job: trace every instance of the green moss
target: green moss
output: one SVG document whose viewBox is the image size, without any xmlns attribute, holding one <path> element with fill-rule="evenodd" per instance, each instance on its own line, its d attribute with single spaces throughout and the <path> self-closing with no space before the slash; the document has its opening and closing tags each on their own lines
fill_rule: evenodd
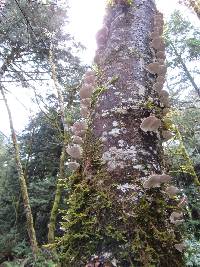
<svg viewBox="0 0 200 267">
<path fill-rule="evenodd" d="M 103 87 L 98 87 L 94 90 L 91 100 L 91 107 L 94 107 L 97 101 L 99 96 L 107 90 L 107 88 Z"/>
<path fill-rule="evenodd" d="M 69 197 L 67 200 L 68 209 L 64 210 L 62 227 L 64 231 L 63 237 L 57 240 L 57 249 L 60 251 L 62 266 L 69 267 L 85 266 L 85 264 L 92 255 L 99 255 L 103 252 L 110 252 L 114 258 L 118 260 L 120 267 L 143 266 L 160 266 L 164 267 L 173 266 L 180 267 L 184 266 L 181 255 L 174 248 L 174 244 L 180 242 L 180 237 L 178 233 L 173 234 L 171 225 L 169 221 L 169 217 L 172 211 L 176 210 L 177 201 L 173 200 L 167 201 L 164 195 L 159 188 L 151 189 L 143 192 L 142 184 L 138 183 L 142 193 L 138 195 L 137 201 L 131 203 L 131 199 L 135 198 L 135 192 L 127 198 L 119 198 L 119 191 L 116 189 L 118 184 L 109 174 L 101 160 L 102 154 L 102 145 L 99 139 L 95 137 L 89 125 L 86 135 L 86 140 L 84 144 L 84 154 L 83 156 L 84 168 L 70 177 L 68 184 Z"/>
<path fill-rule="evenodd" d="M 115 4 L 115 0 L 107 0 L 107 5 L 112 6 L 116 5 Z M 126 0 L 126 1 L 128 5 L 132 5 L 133 4 L 133 0 Z"/>
<path fill-rule="evenodd" d="M 172 172 L 180 173 L 184 173 L 190 176 L 192 179 L 195 185 L 199 187 L 200 186 L 200 182 L 198 177 L 195 171 L 193 163 L 188 154 L 183 142 L 182 137 L 178 129 L 174 124 L 173 127 L 173 131 L 175 134 L 175 140 L 179 141 L 178 142 L 178 143 L 174 148 L 170 150 L 171 156 L 172 156 L 177 159 L 178 159 L 179 163 L 178 169 L 173 170 Z"/>
</svg>

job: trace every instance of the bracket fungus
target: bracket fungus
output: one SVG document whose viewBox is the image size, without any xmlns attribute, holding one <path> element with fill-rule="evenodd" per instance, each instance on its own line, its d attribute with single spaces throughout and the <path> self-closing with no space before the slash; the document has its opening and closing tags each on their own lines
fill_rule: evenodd
<svg viewBox="0 0 200 267">
<path fill-rule="evenodd" d="M 162 26 L 163 28 L 164 24 L 164 21 L 161 17 L 157 16 L 155 16 L 154 19 L 154 25 L 155 27 L 160 26 Z"/>
<path fill-rule="evenodd" d="M 143 119 L 141 124 L 140 126 L 141 130 L 143 130 L 145 132 L 150 131 L 157 132 L 159 127 L 161 126 L 161 120 L 152 115 L 151 115 L 148 117 Z"/>
<path fill-rule="evenodd" d="M 89 110 L 88 107 L 81 105 L 80 110 L 80 112 L 83 117 L 84 118 L 88 118 L 89 114 Z"/>
<path fill-rule="evenodd" d="M 70 162 L 69 161 L 68 166 L 71 171 L 76 171 L 80 166 L 80 164 L 76 162 Z"/>
<path fill-rule="evenodd" d="M 181 212 L 172 212 L 172 214 L 170 216 L 170 222 L 178 226 L 179 225 L 184 222 L 183 217 L 183 213 Z"/>
<path fill-rule="evenodd" d="M 161 25 L 156 25 L 158 26 L 154 27 L 154 32 L 157 32 L 160 37 L 163 33 L 163 26 Z"/>
<path fill-rule="evenodd" d="M 80 95 L 81 99 L 89 98 L 91 97 L 94 90 L 94 87 L 90 84 L 83 84 L 80 90 Z"/>
<path fill-rule="evenodd" d="M 75 144 L 75 145 L 68 146 L 66 150 L 67 152 L 72 158 L 77 159 L 81 159 L 82 155 L 82 149 L 79 145 Z"/>
<path fill-rule="evenodd" d="M 158 70 L 158 75 L 165 76 L 167 72 L 167 67 L 164 65 L 160 65 L 159 72 Z"/>
<path fill-rule="evenodd" d="M 165 61 L 166 57 L 165 52 L 161 51 L 159 51 L 156 53 L 156 57 L 160 59 L 164 59 Z"/>
<path fill-rule="evenodd" d="M 173 186 L 170 186 L 168 187 L 167 187 L 165 191 L 171 199 L 173 197 L 180 191 L 177 187 Z"/>
<path fill-rule="evenodd" d="M 143 187 L 145 188 L 149 188 L 149 189 L 151 188 L 160 187 L 162 183 L 166 183 L 170 181 L 171 181 L 171 176 L 164 174 L 160 175 L 154 174 L 156 175 L 151 175 L 148 180 L 144 182 Z"/>
<path fill-rule="evenodd" d="M 94 84 L 96 79 L 95 73 L 93 71 L 90 71 L 86 72 L 86 73 L 84 77 L 84 83 L 89 84 Z"/>
<path fill-rule="evenodd" d="M 80 144 L 84 143 L 83 142 L 83 139 L 81 137 L 74 135 L 76 136 L 72 136 L 72 139 L 73 143 Z"/>
<path fill-rule="evenodd" d="M 150 37 L 152 40 L 156 38 L 159 38 L 160 34 L 159 31 L 152 31 L 154 32 L 150 33 Z"/>
<path fill-rule="evenodd" d="M 93 76 L 95 76 L 95 72 L 93 70 L 90 70 L 86 71 L 86 72 L 84 77 Z"/>
<path fill-rule="evenodd" d="M 159 97 L 162 98 L 168 98 L 169 97 L 169 93 L 167 91 L 163 90 L 159 93 Z"/>
<path fill-rule="evenodd" d="M 169 107 L 170 105 L 169 97 L 169 93 L 167 91 L 163 90 L 159 92 L 159 97 L 161 102 L 164 106 Z"/>
<path fill-rule="evenodd" d="M 97 32 L 96 36 L 96 40 L 99 47 L 100 47 L 105 44 L 106 40 L 107 40 L 108 32 L 108 28 L 105 26 Z"/>
<path fill-rule="evenodd" d="M 85 99 L 81 99 L 81 105 L 83 105 L 89 108 L 91 105 L 91 98 L 83 98 Z"/>
<path fill-rule="evenodd" d="M 167 183 L 171 181 L 172 179 L 172 177 L 171 176 L 166 174 L 162 174 L 161 176 L 160 174 L 160 179 L 161 183 Z"/>
<path fill-rule="evenodd" d="M 162 139 L 163 137 L 164 141 L 167 141 L 173 138 L 174 136 L 170 131 L 164 130 L 162 132 Z"/>
<path fill-rule="evenodd" d="M 143 185 L 143 187 L 147 189 L 148 187 L 148 189 L 158 187 L 160 187 L 160 179 L 159 181 L 160 176 L 158 175 L 153 175 L 149 177 L 148 180 L 145 181 Z"/>
<path fill-rule="evenodd" d="M 153 86 L 153 90 L 154 90 L 159 93 L 163 88 L 163 84 L 159 82 L 156 82 Z"/>
<path fill-rule="evenodd" d="M 146 69 L 152 74 L 157 74 L 163 76 L 165 76 L 167 71 L 167 70 L 166 66 L 161 64 L 158 62 L 152 62 L 154 63 L 150 63 L 147 67 Z"/>
<path fill-rule="evenodd" d="M 87 128 L 87 125 L 85 121 L 78 121 L 74 123 L 72 127 L 72 131 L 75 135 L 80 136 L 84 135 L 85 132 Z"/>
<path fill-rule="evenodd" d="M 164 65 L 165 64 L 165 60 L 163 59 L 158 59 L 157 62 L 158 60 L 159 64 Z"/>
<path fill-rule="evenodd" d="M 186 249 L 186 245 L 183 241 L 182 243 L 179 243 L 174 245 L 175 249 L 179 251 L 180 252 L 184 252 L 182 251 Z"/>
<path fill-rule="evenodd" d="M 160 37 L 156 37 L 158 38 L 154 38 L 150 44 L 151 47 L 157 50 L 162 51 L 163 51 L 165 47 L 163 39 Z"/>
<path fill-rule="evenodd" d="M 164 116 L 168 114 L 170 111 L 170 109 L 168 108 L 164 108 L 163 111 L 162 111 Z"/>
<path fill-rule="evenodd" d="M 151 63 L 147 66 L 147 70 L 152 74 L 157 74 L 159 72 L 160 64 L 157 62 L 153 62 L 155 63 Z"/>
<path fill-rule="evenodd" d="M 165 81 L 166 81 L 164 76 L 159 75 L 156 80 L 157 82 L 163 84 L 164 86 Z"/>
</svg>

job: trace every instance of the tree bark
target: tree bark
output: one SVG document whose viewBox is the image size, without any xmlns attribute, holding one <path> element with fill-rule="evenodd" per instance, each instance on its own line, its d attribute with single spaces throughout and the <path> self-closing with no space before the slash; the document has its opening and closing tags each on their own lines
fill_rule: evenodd
<svg viewBox="0 0 200 267">
<path fill-rule="evenodd" d="M 97 87 L 92 96 L 92 105 L 83 150 L 83 165 L 82 170 L 74 174 L 69 184 L 71 195 L 68 201 L 68 208 L 63 225 L 66 234 L 60 241 L 62 248 L 63 266 L 84 266 L 88 259 L 96 255 L 102 266 L 114 266 L 127 267 L 134 266 L 141 267 L 160 266 L 164 267 L 175 266 L 184 266 L 182 253 L 175 249 L 175 244 L 181 242 L 181 236 L 178 229 L 171 223 L 169 218 L 171 213 L 177 210 L 177 200 L 168 198 L 164 191 L 167 185 L 156 188 L 145 189 L 143 185 L 152 174 L 161 174 L 167 171 L 163 158 L 162 144 L 160 132 L 145 132 L 140 128 L 142 119 L 154 114 L 163 121 L 163 115 L 157 92 L 152 88 L 158 75 L 150 74 L 147 70 L 148 65 L 156 60 L 154 51 L 150 47 L 150 35 L 153 31 L 153 20 L 156 13 L 156 8 L 153 0 L 135 0 L 130 4 L 126 1 L 112 1 L 116 4 L 107 7 L 107 14 L 104 20 L 104 32 L 106 32 L 106 39 L 104 45 L 99 48 L 96 59 L 98 63 L 97 74 Z M 86 266 L 94 266 L 95 259 L 91 259 Z"/>
<path fill-rule="evenodd" d="M 53 48 L 52 44 L 51 44 L 49 52 L 49 60 L 51 68 L 53 83 L 58 97 L 59 111 L 62 122 L 63 128 L 63 143 L 62 152 L 60 158 L 59 175 L 56 184 L 56 189 L 54 201 L 50 216 L 50 221 L 48 227 L 49 228 L 48 235 L 48 243 L 51 244 L 55 243 L 55 236 L 56 222 L 58 214 L 58 211 L 61 199 L 63 187 L 63 182 L 65 178 L 65 170 L 66 148 L 68 141 L 69 128 L 66 119 L 64 102 L 61 90 L 60 90 L 57 78 L 56 68 L 53 57 Z"/>
<path fill-rule="evenodd" d="M 30 205 L 27 187 L 20 158 L 19 146 L 18 145 L 17 141 L 17 137 L 14 129 L 12 117 L 10 109 L 8 104 L 7 99 L 2 86 L 0 84 L 0 89 L 7 111 L 9 118 L 10 127 L 14 149 L 15 155 L 15 160 L 17 168 L 19 179 L 20 187 L 24 206 L 24 210 L 26 215 L 27 225 L 27 229 L 31 246 L 32 251 L 35 256 L 38 252 L 38 248 L 35 231 L 34 228 L 32 213 Z"/>
</svg>

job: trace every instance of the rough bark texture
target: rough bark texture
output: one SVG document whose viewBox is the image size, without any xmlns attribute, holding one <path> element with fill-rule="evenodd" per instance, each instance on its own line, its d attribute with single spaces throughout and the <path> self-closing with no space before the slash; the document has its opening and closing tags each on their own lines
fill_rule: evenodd
<svg viewBox="0 0 200 267">
<path fill-rule="evenodd" d="M 52 45 L 51 45 L 49 53 L 49 60 L 51 67 L 52 77 L 55 89 L 57 93 L 59 107 L 59 111 L 63 126 L 63 145 L 62 152 L 60 157 L 59 174 L 56 185 L 56 189 L 55 196 L 50 216 L 50 220 L 48 226 L 49 230 L 48 231 L 48 243 L 53 244 L 55 241 L 55 236 L 56 222 L 60 203 L 63 189 L 63 181 L 65 177 L 65 165 L 66 153 L 65 148 L 66 148 L 69 131 L 69 128 L 66 120 L 64 102 L 61 89 L 60 88 L 57 80 L 57 76 L 56 67 L 54 63 L 53 53 L 53 49 Z"/>
<path fill-rule="evenodd" d="M 105 43 L 98 51 L 96 59 L 98 63 L 98 74 L 97 87 L 92 96 L 92 109 L 84 144 L 83 167 L 71 177 L 70 185 L 71 196 L 68 201 L 69 205 L 63 226 L 65 233 L 59 244 L 62 249 L 63 266 L 84 266 L 90 257 L 96 255 L 103 266 L 118 266 L 122 267 L 137 266 L 158 266 L 162 267 L 177 266 L 184 266 L 182 253 L 175 249 L 174 245 L 181 242 L 180 232 L 169 220 L 170 214 L 177 209 L 177 199 L 171 199 L 164 193 L 165 185 L 158 188 L 144 189 L 143 184 L 152 173 L 160 174 L 166 172 L 162 154 L 162 144 L 159 132 L 143 132 L 140 128 L 141 120 L 147 117 L 152 113 L 162 120 L 163 114 L 158 98 L 158 94 L 152 88 L 157 76 L 149 73 L 145 68 L 155 60 L 153 51 L 150 47 L 150 34 L 153 30 L 153 19 L 156 12 L 154 0 L 136 0 L 130 5 L 124 1 L 113 1 L 118 3 L 107 8 L 107 14 L 104 20 L 104 30 L 108 32 Z M 99 266 L 94 264 L 94 259 L 86 266 Z"/>
<path fill-rule="evenodd" d="M 18 147 L 17 139 L 13 124 L 11 112 L 5 95 L 4 91 L 2 87 L 0 87 L 0 91 L 1 91 L 4 102 L 5 103 L 9 118 L 10 128 L 12 135 L 13 147 L 14 145 L 15 160 L 18 172 L 20 188 L 24 206 L 25 216 L 26 214 L 27 225 L 27 229 L 31 246 L 32 252 L 36 255 L 38 251 L 38 247 L 34 228 L 32 212 L 31 209 L 29 199 L 26 182 L 20 158 L 19 145 Z"/>
</svg>

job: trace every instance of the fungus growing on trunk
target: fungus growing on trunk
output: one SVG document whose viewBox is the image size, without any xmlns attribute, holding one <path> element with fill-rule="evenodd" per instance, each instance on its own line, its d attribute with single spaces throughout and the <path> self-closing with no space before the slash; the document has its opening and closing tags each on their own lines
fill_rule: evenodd
<svg viewBox="0 0 200 267">
<path fill-rule="evenodd" d="M 175 249 L 179 251 L 180 252 L 184 252 L 182 251 L 186 249 L 186 245 L 183 241 L 182 243 L 179 243 L 174 245 Z"/>
<path fill-rule="evenodd" d="M 179 225 L 185 221 L 182 219 L 183 217 L 183 213 L 181 212 L 172 212 L 172 214 L 170 216 L 170 222 L 176 225 Z"/>
<path fill-rule="evenodd" d="M 163 27 L 160 25 L 161 26 L 157 25 L 158 26 L 154 28 L 154 32 L 157 32 L 160 37 L 163 33 Z"/>
<path fill-rule="evenodd" d="M 160 34 L 158 30 L 155 31 L 151 33 L 150 32 L 150 37 L 152 40 L 156 38 L 159 38 Z"/>
<path fill-rule="evenodd" d="M 108 35 L 108 28 L 105 26 L 97 32 L 96 37 L 97 45 L 100 47 L 104 46 L 106 42 Z"/>
<path fill-rule="evenodd" d="M 160 64 L 157 62 L 153 62 L 155 63 L 151 63 L 147 66 L 147 70 L 152 74 L 157 74 L 159 72 Z"/>
<path fill-rule="evenodd" d="M 80 164 L 76 162 L 70 162 L 69 161 L 68 166 L 71 171 L 76 171 L 80 166 Z"/>
<path fill-rule="evenodd" d="M 170 186 L 168 187 L 167 187 L 165 191 L 171 199 L 173 197 L 180 191 L 177 187 L 173 186 Z"/>
<path fill-rule="evenodd" d="M 74 123 L 72 127 L 72 131 L 75 135 L 80 136 L 84 135 L 85 132 L 87 128 L 87 125 L 85 121 L 78 121 Z"/>
<path fill-rule="evenodd" d="M 170 109 L 168 108 L 164 108 L 163 111 L 162 111 L 164 116 L 168 114 L 170 111 Z"/>
<path fill-rule="evenodd" d="M 162 174 L 161 176 L 160 174 L 160 182 L 163 183 L 167 183 L 171 181 L 172 179 L 172 177 L 166 174 Z"/>
<path fill-rule="evenodd" d="M 81 105 L 83 105 L 89 108 L 91 105 L 91 98 L 85 98 L 80 100 L 82 101 L 81 102 L 80 101 Z"/>
<path fill-rule="evenodd" d="M 171 181 L 171 176 L 165 174 L 159 175 L 154 174 L 156 175 L 151 175 L 148 180 L 144 182 L 143 187 L 145 188 L 149 188 L 160 187 L 162 183 L 166 183 Z"/>
<path fill-rule="evenodd" d="M 83 139 L 81 137 L 74 135 L 76 136 L 72 136 L 72 139 L 73 143 L 80 144 L 84 143 L 83 142 Z"/>
<path fill-rule="evenodd" d="M 164 76 L 158 76 L 156 80 L 157 82 L 163 84 L 164 86 L 165 81 L 166 81 Z"/>
<path fill-rule="evenodd" d="M 80 112 L 83 118 L 88 118 L 89 114 L 89 109 L 85 106 L 81 105 L 80 110 Z"/>
<path fill-rule="evenodd" d="M 170 131 L 164 130 L 162 132 L 162 139 L 163 137 L 164 141 L 167 141 L 174 137 L 174 136 Z"/>
<path fill-rule="evenodd" d="M 160 175 L 153 175 L 149 177 L 147 181 L 144 182 L 143 187 L 147 189 L 158 187 L 160 187 Z"/>
<path fill-rule="evenodd" d="M 148 117 L 143 119 L 143 120 L 140 126 L 141 130 L 143 130 L 145 132 L 150 131 L 157 132 L 159 127 L 161 126 L 161 120 L 152 115 Z"/>
<path fill-rule="evenodd" d="M 160 37 L 156 37 L 158 38 L 154 38 L 151 43 L 150 46 L 155 49 L 159 51 L 163 51 L 165 46 L 164 47 L 164 42 L 162 38 Z"/>
<path fill-rule="evenodd" d="M 66 150 L 67 152 L 72 158 L 77 159 L 81 159 L 82 155 L 82 149 L 79 145 L 75 144 L 73 145 L 69 145 Z"/>
<path fill-rule="evenodd" d="M 80 90 L 80 95 L 81 99 L 90 98 L 94 90 L 94 87 L 90 84 L 83 84 Z"/>
<path fill-rule="evenodd" d="M 159 82 L 156 82 L 153 86 L 153 90 L 154 90 L 159 93 L 163 88 L 163 84 Z"/>
<path fill-rule="evenodd" d="M 170 106 L 169 97 L 169 93 L 167 91 L 163 90 L 159 93 L 159 97 L 161 102 L 165 107 L 169 107 Z"/>
<path fill-rule="evenodd" d="M 87 71 L 84 76 L 84 79 L 83 80 L 85 84 L 94 84 L 96 79 L 96 75 L 94 71 L 90 70 L 92 71 Z"/>
<path fill-rule="evenodd" d="M 166 57 L 165 52 L 161 51 L 159 51 L 156 53 L 156 57 L 160 59 L 164 59 L 165 61 Z"/>
</svg>

